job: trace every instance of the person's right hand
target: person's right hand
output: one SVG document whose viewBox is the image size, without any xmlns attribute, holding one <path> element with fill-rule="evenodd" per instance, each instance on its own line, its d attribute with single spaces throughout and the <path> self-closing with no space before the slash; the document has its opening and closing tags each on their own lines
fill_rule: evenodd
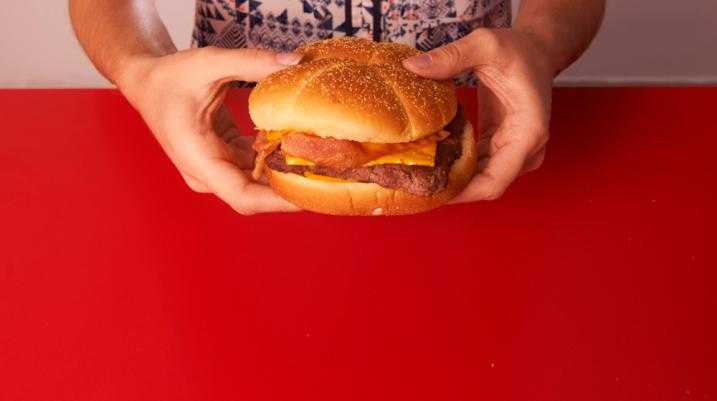
<svg viewBox="0 0 717 401">
<path fill-rule="evenodd" d="M 258 49 L 227 49 L 209 47 L 187 50 L 160 57 L 143 58 L 127 66 L 123 75 L 115 83 L 143 118 L 166 153 L 191 189 L 198 192 L 213 193 L 241 214 L 281 211 L 295 211 L 299 209 L 278 196 L 268 186 L 252 181 L 243 170 L 251 170 L 254 154 L 251 145 L 254 137 L 240 136 L 230 114 L 223 105 L 228 83 L 235 80 L 254 82 L 289 65 L 297 64 L 301 56 L 293 53 L 280 54 Z"/>
</svg>

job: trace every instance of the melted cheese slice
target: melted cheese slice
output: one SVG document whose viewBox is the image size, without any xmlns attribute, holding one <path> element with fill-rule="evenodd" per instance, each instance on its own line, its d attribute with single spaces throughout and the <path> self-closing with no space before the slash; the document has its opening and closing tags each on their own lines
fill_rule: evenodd
<svg viewBox="0 0 717 401">
<path fill-rule="evenodd" d="M 282 139 L 283 135 L 284 135 L 290 131 L 263 131 L 266 133 L 265 136 L 266 140 L 271 141 L 277 141 Z"/>
<path fill-rule="evenodd" d="M 369 154 L 375 157 L 364 165 L 369 166 L 387 164 L 396 164 L 426 166 L 434 167 L 435 163 L 435 157 L 438 138 L 432 137 L 413 142 L 398 144 L 381 144 L 363 143 L 362 146 Z"/>
<path fill-rule="evenodd" d="M 384 144 L 370 143 L 360 143 L 364 149 L 371 157 L 370 161 L 365 164 L 365 166 L 370 166 L 386 164 L 399 164 L 435 167 L 435 159 L 437 146 L 437 142 L 446 138 L 450 134 L 445 131 L 441 131 L 433 135 L 413 142 L 405 143 Z M 287 165 L 296 166 L 312 166 L 316 163 L 298 157 L 286 154 L 285 161 Z M 289 131 L 273 131 L 267 133 L 266 140 L 273 141 L 281 140 L 282 136 Z"/>
<path fill-rule="evenodd" d="M 303 173 L 304 177 L 312 179 L 314 179 L 327 182 L 338 183 L 350 183 L 353 181 L 341 179 L 339 178 L 321 175 L 315 174 L 307 171 Z"/>
<path fill-rule="evenodd" d="M 298 157 L 286 154 L 285 155 L 285 161 L 287 165 L 296 166 L 313 166 L 316 164 L 315 163 Z"/>
</svg>

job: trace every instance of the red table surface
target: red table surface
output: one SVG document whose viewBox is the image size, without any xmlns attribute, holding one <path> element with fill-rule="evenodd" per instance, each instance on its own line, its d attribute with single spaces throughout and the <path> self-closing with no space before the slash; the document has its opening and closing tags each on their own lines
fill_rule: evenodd
<svg viewBox="0 0 717 401">
<path fill-rule="evenodd" d="M 0 400 L 717 400 L 716 249 L 717 186 L 715 170 L 717 88 L 556 89 L 551 141 L 544 168 L 519 179 L 500 201 L 446 207 L 423 215 L 391 218 L 340 218 L 306 213 L 241 217 L 211 196 L 189 192 L 142 122 L 117 92 L 98 90 L 0 91 Z M 246 130 L 245 91 L 231 98 Z M 461 92 L 461 101 L 474 108 L 473 92 Z"/>
</svg>

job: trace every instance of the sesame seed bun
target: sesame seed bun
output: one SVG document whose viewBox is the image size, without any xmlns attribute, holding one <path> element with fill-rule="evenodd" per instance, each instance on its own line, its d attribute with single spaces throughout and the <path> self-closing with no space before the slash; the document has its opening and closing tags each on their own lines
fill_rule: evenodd
<svg viewBox="0 0 717 401">
<path fill-rule="evenodd" d="M 313 43 L 296 50 L 303 55 L 301 63 L 272 74 L 257 84 L 249 98 L 249 112 L 254 123 L 258 129 L 270 131 L 287 130 L 307 132 L 321 137 L 378 143 L 397 143 L 414 141 L 440 130 L 454 118 L 457 108 L 455 90 L 451 81 L 437 81 L 420 77 L 402 67 L 401 61 L 420 52 L 408 46 L 391 43 L 377 43 L 364 39 L 342 38 Z"/>
</svg>

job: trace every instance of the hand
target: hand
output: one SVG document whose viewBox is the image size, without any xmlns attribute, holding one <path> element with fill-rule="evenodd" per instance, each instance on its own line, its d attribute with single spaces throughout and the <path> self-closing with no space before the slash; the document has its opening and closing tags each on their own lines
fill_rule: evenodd
<svg viewBox="0 0 717 401">
<path fill-rule="evenodd" d="M 230 115 L 223 105 L 228 83 L 235 80 L 257 81 L 269 74 L 299 61 L 300 56 L 291 53 L 279 54 L 268 51 L 252 49 L 242 49 L 234 50 L 208 47 L 177 52 L 169 55 L 142 59 L 129 66 L 117 82 L 119 88 L 131 103 L 140 113 L 162 147 L 191 189 L 198 192 L 213 193 L 241 214 L 280 211 L 296 211 L 296 207 L 279 197 L 267 186 L 252 181 L 242 170 L 252 169 L 254 153 L 251 147 L 253 137 L 241 137 Z"/>
<path fill-rule="evenodd" d="M 545 146 L 548 140 L 553 71 L 547 58 L 537 42 L 528 34 L 512 29 L 478 29 L 460 40 L 404 61 L 404 67 L 420 75 L 435 79 L 448 79 L 471 68 L 482 83 L 478 90 L 479 100 L 478 173 L 463 192 L 452 202 L 464 202 L 498 199 L 518 175 L 539 168 L 545 156 Z"/>
</svg>

